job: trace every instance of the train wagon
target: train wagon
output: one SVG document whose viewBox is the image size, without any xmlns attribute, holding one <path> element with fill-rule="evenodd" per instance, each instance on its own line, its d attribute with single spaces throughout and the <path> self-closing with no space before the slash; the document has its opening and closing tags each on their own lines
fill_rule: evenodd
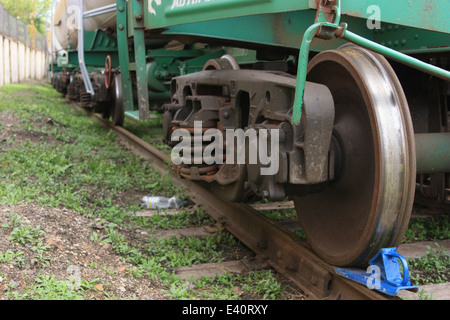
<svg viewBox="0 0 450 320">
<path fill-rule="evenodd" d="M 415 197 L 424 196 L 444 204 L 450 203 L 450 141 L 449 124 L 450 2 L 446 0 L 408 1 L 374 0 L 161 0 L 74 1 L 61 1 L 55 13 L 53 34 L 55 53 L 52 66 L 54 87 L 120 126 L 126 117 L 138 121 L 149 118 L 153 109 L 163 113 L 164 141 L 173 147 L 174 168 L 183 178 L 197 181 L 230 201 L 242 202 L 257 199 L 276 201 L 288 198 L 293 200 L 303 230 L 313 250 L 328 263 L 338 266 L 363 266 L 382 248 L 397 246 L 404 235 Z"/>
</svg>

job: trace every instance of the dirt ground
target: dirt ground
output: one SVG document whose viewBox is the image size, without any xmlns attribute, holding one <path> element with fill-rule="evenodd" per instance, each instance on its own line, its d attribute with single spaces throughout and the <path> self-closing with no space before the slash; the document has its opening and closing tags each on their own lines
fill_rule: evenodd
<svg viewBox="0 0 450 320">
<path fill-rule="evenodd" d="M 11 227 L 0 227 L 0 252 L 5 252 L 9 249 L 15 252 L 19 250 L 23 251 L 24 262 L 20 264 L 14 263 L 0 263 L 0 280 L 0 299 L 8 299 L 8 295 L 4 295 L 6 288 L 20 292 L 28 286 L 33 284 L 37 276 L 42 274 L 54 275 L 57 280 L 68 280 L 75 279 L 74 286 L 78 280 L 88 280 L 95 283 L 94 289 L 90 290 L 88 296 L 94 299 L 104 299 L 108 297 L 114 299 L 141 299 L 146 300 L 165 299 L 158 284 L 145 277 L 139 278 L 132 276 L 134 266 L 125 262 L 113 252 L 109 244 L 103 245 L 90 239 L 93 231 L 98 231 L 105 227 L 100 220 L 90 219 L 79 213 L 63 209 L 46 208 L 32 205 L 0 205 L 0 220 L 3 224 L 10 221 L 11 213 L 22 218 L 23 225 L 39 226 L 43 233 L 40 238 L 45 238 L 43 245 L 51 247 L 43 254 L 48 257 L 48 265 L 36 258 L 36 252 L 32 250 L 32 245 L 12 242 L 10 238 Z"/>
</svg>

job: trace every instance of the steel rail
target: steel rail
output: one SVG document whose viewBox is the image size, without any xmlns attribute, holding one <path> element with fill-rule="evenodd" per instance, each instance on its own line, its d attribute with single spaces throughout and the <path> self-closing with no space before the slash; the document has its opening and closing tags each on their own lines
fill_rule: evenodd
<svg viewBox="0 0 450 320">
<path fill-rule="evenodd" d="M 173 176 L 174 181 L 188 191 L 191 200 L 197 204 L 202 205 L 206 212 L 224 225 L 227 230 L 235 236 L 244 244 L 267 262 L 270 266 L 293 282 L 308 295 L 308 299 L 347 300 L 390 300 L 399 298 L 385 295 L 337 275 L 333 267 L 317 257 L 304 241 L 286 229 L 279 226 L 248 205 L 240 203 L 232 203 L 221 198 L 193 181 Z M 112 130 L 117 136 L 120 142 L 147 161 L 151 162 L 157 170 L 163 174 L 167 173 L 167 169 L 171 163 L 170 158 L 158 149 L 121 127 L 116 126 L 105 120 L 99 115 L 95 113 L 95 117 L 105 127 Z"/>
</svg>

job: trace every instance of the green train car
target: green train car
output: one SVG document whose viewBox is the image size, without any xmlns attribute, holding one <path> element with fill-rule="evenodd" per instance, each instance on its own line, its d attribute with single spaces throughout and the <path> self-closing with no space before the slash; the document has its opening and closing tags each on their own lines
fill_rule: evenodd
<svg viewBox="0 0 450 320">
<path fill-rule="evenodd" d="M 198 181 L 230 201 L 293 199 L 304 232 L 314 251 L 328 263 L 339 266 L 360 266 L 366 264 L 381 248 L 398 246 L 407 226 L 415 197 L 426 197 L 443 204 L 450 204 L 450 139 L 449 126 L 450 2 L 446 0 L 407 1 L 371 0 L 140 0 L 72 1 L 61 1 L 55 12 L 54 31 L 55 46 L 53 83 L 56 88 L 85 107 L 100 112 L 117 125 L 122 125 L 126 116 L 137 121 L 150 117 L 150 110 L 158 110 L 164 117 L 164 140 L 179 154 L 173 164 L 181 177 Z M 173 136 L 191 141 L 191 145 L 181 145 Z"/>
</svg>

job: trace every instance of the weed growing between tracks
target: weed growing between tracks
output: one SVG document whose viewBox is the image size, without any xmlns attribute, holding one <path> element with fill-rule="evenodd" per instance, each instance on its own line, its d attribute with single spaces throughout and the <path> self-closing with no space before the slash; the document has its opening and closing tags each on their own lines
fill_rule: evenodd
<svg viewBox="0 0 450 320">
<path fill-rule="evenodd" d="M 413 284 L 419 286 L 423 285 L 450 282 L 450 256 L 445 252 L 445 248 L 442 248 L 436 243 L 437 250 L 430 247 L 426 254 L 417 258 L 408 259 L 408 263 L 411 271 L 410 277 Z M 439 216 L 425 218 L 417 217 L 411 219 L 402 243 L 409 243 L 419 241 L 436 241 L 450 239 L 450 215 L 441 215 Z"/>
<path fill-rule="evenodd" d="M 220 253 L 230 251 L 239 246 L 234 238 L 222 235 L 209 239 L 186 238 L 156 241 L 151 236 L 156 229 L 211 224 L 212 220 L 202 211 L 182 213 L 173 217 L 156 217 L 151 219 L 132 216 L 139 208 L 140 199 L 146 195 L 183 196 L 183 191 L 173 185 L 170 176 L 163 177 L 147 163 L 122 148 L 117 142 L 114 134 L 106 130 L 80 110 L 67 104 L 60 94 L 48 85 L 5 85 L 0 92 L 0 299 L 15 299 L 217 299 L 263 298 L 272 299 L 301 298 L 301 294 L 285 291 L 275 274 L 268 272 L 256 272 L 246 276 L 225 275 L 217 278 L 185 281 L 172 274 L 172 267 L 208 261 L 220 261 Z M 75 266 L 79 272 L 77 282 L 72 284 L 66 270 Z M 148 133 L 153 124 L 149 123 Z"/>
<path fill-rule="evenodd" d="M 442 215 L 434 217 L 426 218 L 419 218 L 421 217 L 411 219 L 403 241 L 405 243 L 417 241 L 436 241 L 441 240 L 450 239 L 450 215 Z"/>
<path fill-rule="evenodd" d="M 413 270 L 411 277 L 412 281 L 417 285 L 421 285 L 441 283 L 450 282 L 450 256 L 444 253 L 445 249 L 443 248 L 439 248 L 438 252 L 435 252 L 430 248 L 426 255 L 415 259 L 410 259 L 408 263 Z"/>
</svg>

